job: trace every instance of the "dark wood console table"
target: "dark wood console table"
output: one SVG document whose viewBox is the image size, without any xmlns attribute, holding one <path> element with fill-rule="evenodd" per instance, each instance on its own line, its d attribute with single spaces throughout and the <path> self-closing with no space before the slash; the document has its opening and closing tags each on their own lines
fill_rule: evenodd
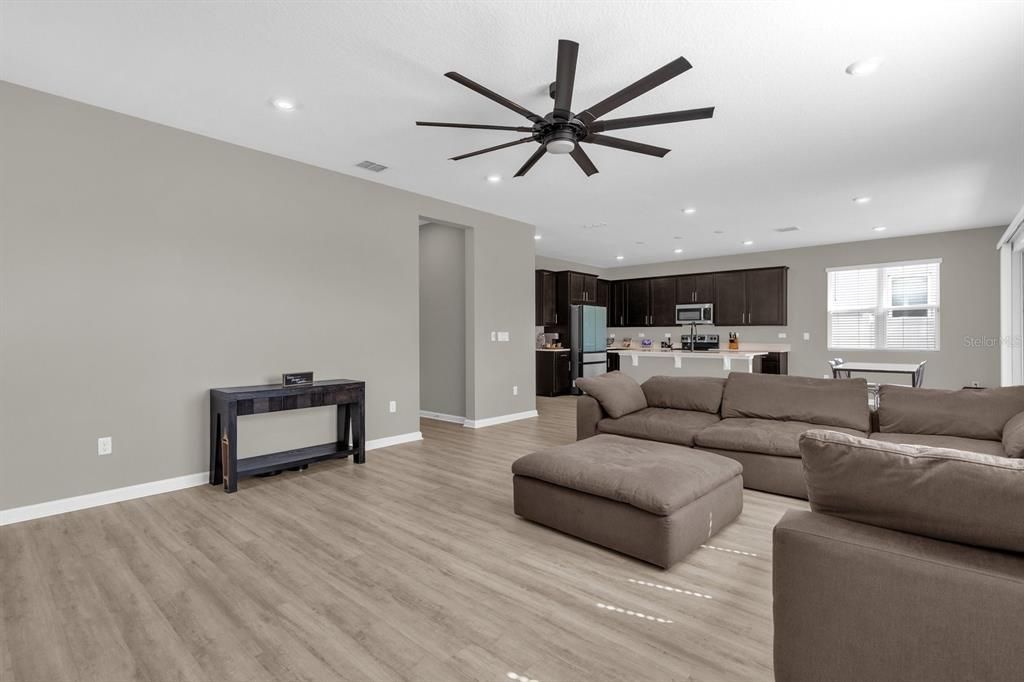
<svg viewBox="0 0 1024 682">
<path fill-rule="evenodd" d="M 305 465 L 324 460 L 352 456 L 356 464 L 365 463 L 365 382 L 341 379 L 317 381 L 311 384 L 297 386 L 267 385 L 210 389 L 210 485 L 223 484 L 225 492 L 236 492 L 239 478 L 274 472 Z M 237 416 L 337 405 L 337 441 L 237 460 Z"/>
</svg>

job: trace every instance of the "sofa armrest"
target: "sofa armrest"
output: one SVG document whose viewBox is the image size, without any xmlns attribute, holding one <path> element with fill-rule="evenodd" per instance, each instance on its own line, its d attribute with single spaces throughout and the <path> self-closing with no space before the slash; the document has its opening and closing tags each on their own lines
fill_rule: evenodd
<svg viewBox="0 0 1024 682">
<path fill-rule="evenodd" d="M 600 420 L 606 416 L 599 402 L 591 396 L 585 394 L 579 396 L 577 400 L 576 410 L 577 422 L 577 440 L 582 440 L 588 438 L 597 434 L 597 425 Z"/>
<path fill-rule="evenodd" d="M 813 512 L 789 511 L 775 527 L 773 535 L 774 661 L 776 682 L 892 680 L 930 682 L 973 680 L 1015 680 L 1024 666 L 1024 647 L 1020 647 L 1020 614 L 1024 612 L 1024 555 L 975 548 L 880 528 Z"/>
<path fill-rule="evenodd" d="M 1024 411 L 1011 418 L 1004 426 L 1002 434 L 1002 442 L 1005 453 L 1009 457 L 1020 458 L 1024 457 Z"/>
</svg>

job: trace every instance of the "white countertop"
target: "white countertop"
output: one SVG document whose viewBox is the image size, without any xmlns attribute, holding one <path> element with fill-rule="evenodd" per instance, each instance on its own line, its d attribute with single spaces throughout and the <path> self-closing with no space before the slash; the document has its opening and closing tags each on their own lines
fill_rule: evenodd
<svg viewBox="0 0 1024 682">
<path fill-rule="evenodd" d="M 535 348 L 536 351 L 541 352 L 568 352 L 572 349 L 566 348 Z"/>
<path fill-rule="evenodd" d="M 607 352 L 630 355 L 632 354 L 650 356 L 655 356 L 718 359 L 743 359 L 748 360 L 758 356 L 768 355 L 768 351 L 749 351 L 721 349 L 714 351 L 695 351 L 652 349 L 648 350 L 640 348 L 609 348 Z"/>
</svg>

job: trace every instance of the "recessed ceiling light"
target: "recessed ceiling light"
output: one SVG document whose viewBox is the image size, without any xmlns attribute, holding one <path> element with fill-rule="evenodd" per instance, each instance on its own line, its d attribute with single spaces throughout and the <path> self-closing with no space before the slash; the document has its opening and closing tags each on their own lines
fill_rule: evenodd
<svg viewBox="0 0 1024 682">
<path fill-rule="evenodd" d="M 876 226 L 872 228 L 872 230 L 878 232 L 882 232 L 888 229 L 887 228 L 886 226 Z"/>
<path fill-rule="evenodd" d="M 293 111 L 298 107 L 294 100 L 287 98 L 279 97 L 271 100 L 272 105 L 277 109 L 281 111 L 289 112 Z"/>
<path fill-rule="evenodd" d="M 499 183 L 502 179 L 501 175 L 495 174 L 491 174 L 486 177 L 487 182 L 492 183 Z"/>
<path fill-rule="evenodd" d="M 620 261 L 624 259 L 624 256 L 620 255 L 618 255 L 617 257 L 616 255 L 616 260 L 618 260 Z"/>
<path fill-rule="evenodd" d="M 745 246 L 750 246 L 754 244 L 755 243 L 751 240 L 747 240 L 742 243 Z"/>
<path fill-rule="evenodd" d="M 679 254 L 683 252 L 683 249 L 681 248 L 677 248 L 673 250 L 675 254 Z"/>
<path fill-rule="evenodd" d="M 682 210 L 683 214 L 691 215 L 695 213 L 697 209 L 692 207 L 687 207 Z"/>
<path fill-rule="evenodd" d="M 872 74 L 876 72 L 882 62 L 881 58 L 876 57 L 855 61 L 846 67 L 845 72 L 850 75 L 855 76 L 864 76 Z"/>
<path fill-rule="evenodd" d="M 857 204 L 865 204 L 871 201 L 871 196 L 859 196 L 853 198 L 852 201 Z"/>
<path fill-rule="evenodd" d="M 538 234 L 535 234 L 534 239 L 537 240 L 541 240 L 542 238 L 542 236 Z"/>
</svg>

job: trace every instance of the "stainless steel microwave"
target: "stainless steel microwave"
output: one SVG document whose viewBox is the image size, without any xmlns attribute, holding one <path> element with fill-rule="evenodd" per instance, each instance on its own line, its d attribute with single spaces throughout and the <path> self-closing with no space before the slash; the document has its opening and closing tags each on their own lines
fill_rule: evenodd
<svg viewBox="0 0 1024 682">
<path fill-rule="evenodd" d="M 702 303 L 700 304 L 681 304 L 676 306 L 675 311 L 676 324 L 683 325 L 689 324 L 708 325 L 713 324 L 713 304 L 709 303 Z"/>
</svg>

